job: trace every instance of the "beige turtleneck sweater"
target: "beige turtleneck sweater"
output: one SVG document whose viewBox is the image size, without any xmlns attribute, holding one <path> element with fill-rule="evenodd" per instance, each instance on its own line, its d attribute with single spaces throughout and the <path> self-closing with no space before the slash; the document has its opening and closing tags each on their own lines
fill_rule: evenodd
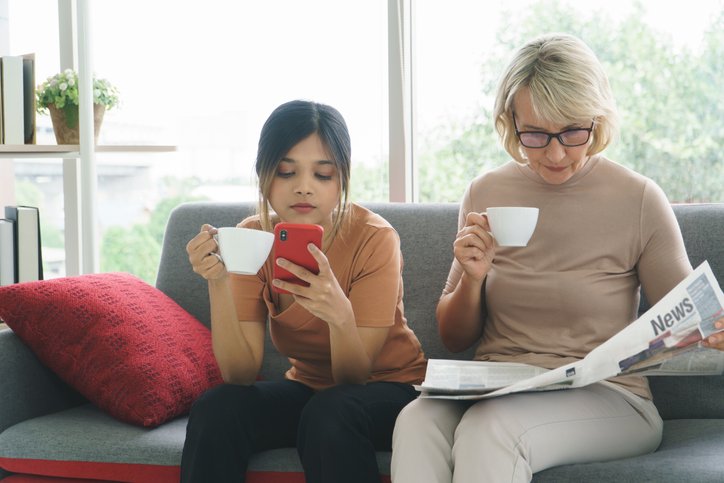
<svg viewBox="0 0 724 483">
<path fill-rule="evenodd" d="M 482 360 L 523 362 L 549 368 L 560 366 L 582 357 L 637 318 L 640 284 L 648 300 L 653 304 L 692 271 L 676 219 L 664 193 L 653 181 L 601 156 L 594 156 L 564 184 L 556 185 L 548 184 L 529 167 L 512 162 L 473 179 L 461 203 L 459 225 L 463 227 L 466 214 L 472 211 L 483 212 L 490 206 L 531 206 L 540 208 L 538 223 L 528 246 L 523 248 L 499 247 L 484 286 L 486 311 L 483 334 L 476 351 L 476 359 Z M 651 398 L 646 379 L 640 376 L 623 376 L 612 379 L 640 396 Z M 444 293 L 452 292 L 463 272 L 456 260 L 451 268 Z"/>
</svg>

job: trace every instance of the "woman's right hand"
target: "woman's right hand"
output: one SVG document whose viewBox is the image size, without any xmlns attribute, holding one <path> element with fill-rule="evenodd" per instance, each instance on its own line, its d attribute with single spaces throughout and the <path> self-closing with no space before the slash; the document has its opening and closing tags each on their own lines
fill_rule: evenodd
<svg viewBox="0 0 724 483">
<path fill-rule="evenodd" d="M 471 212 L 467 214 L 465 226 L 458 232 L 453 246 L 454 256 L 468 277 L 474 281 L 481 282 L 486 276 L 492 265 L 495 253 L 495 241 L 491 234 L 487 218 L 484 214 Z"/>
<path fill-rule="evenodd" d="M 218 253 L 218 245 L 214 237 L 218 230 L 214 227 L 205 223 L 198 234 L 188 242 L 186 248 L 193 271 L 208 280 L 213 280 L 222 278 L 228 274 L 227 270 Z"/>
</svg>

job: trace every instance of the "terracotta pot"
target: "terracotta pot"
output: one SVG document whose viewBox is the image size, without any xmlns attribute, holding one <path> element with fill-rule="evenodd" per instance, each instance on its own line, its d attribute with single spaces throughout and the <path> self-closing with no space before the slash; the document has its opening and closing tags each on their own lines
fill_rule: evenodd
<svg viewBox="0 0 724 483">
<path fill-rule="evenodd" d="M 78 106 L 67 106 L 63 109 L 57 109 L 54 105 L 48 106 L 56 140 L 59 145 L 75 145 L 79 144 L 79 137 Z M 105 110 L 105 106 L 101 104 L 94 104 L 94 143 L 97 143 L 100 127 L 102 123 Z M 70 112 L 70 116 L 67 116 L 69 108 L 75 110 Z"/>
</svg>

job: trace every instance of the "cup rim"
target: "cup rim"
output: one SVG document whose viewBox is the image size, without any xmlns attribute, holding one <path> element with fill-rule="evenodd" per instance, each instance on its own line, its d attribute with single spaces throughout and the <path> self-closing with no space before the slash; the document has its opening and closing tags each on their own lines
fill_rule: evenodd
<svg viewBox="0 0 724 483">
<path fill-rule="evenodd" d="M 256 232 L 268 237 L 274 237 L 274 234 L 271 232 L 259 229 L 244 227 L 230 226 L 217 227 L 217 233 L 220 233 L 221 231 L 240 230 L 248 231 L 252 232 Z"/>
<path fill-rule="evenodd" d="M 486 208 L 486 211 L 491 209 L 496 210 L 532 210 L 539 211 L 539 207 L 521 206 L 491 206 Z"/>
</svg>

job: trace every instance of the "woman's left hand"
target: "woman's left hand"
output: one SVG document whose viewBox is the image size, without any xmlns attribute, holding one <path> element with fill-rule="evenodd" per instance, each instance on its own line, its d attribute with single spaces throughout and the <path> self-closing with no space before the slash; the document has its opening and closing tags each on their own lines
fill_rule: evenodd
<svg viewBox="0 0 724 483">
<path fill-rule="evenodd" d="M 707 347 L 724 351 L 724 332 L 720 332 L 711 335 L 704 340 L 704 345 Z M 715 324 L 716 329 L 724 329 L 724 318 L 720 318 Z"/>
<path fill-rule="evenodd" d="M 282 258 L 277 259 L 278 265 L 309 284 L 307 287 L 283 281 L 275 278 L 272 283 L 276 286 L 293 294 L 295 301 L 304 307 L 307 311 L 331 325 L 341 325 L 345 322 L 354 321 L 354 314 L 350 300 L 345 295 L 332 271 L 327 258 L 314 244 L 308 244 L 308 250 L 318 263 L 319 273 L 315 274 L 302 267 Z"/>
</svg>

